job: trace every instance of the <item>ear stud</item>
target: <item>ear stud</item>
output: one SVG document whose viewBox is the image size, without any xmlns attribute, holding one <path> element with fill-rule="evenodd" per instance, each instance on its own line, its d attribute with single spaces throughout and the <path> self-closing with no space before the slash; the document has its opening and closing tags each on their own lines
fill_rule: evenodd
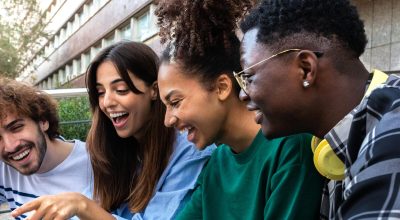
<svg viewBox="0 0 400 220">
<path fill-rule="evenodd" d="M 304 88 L 308 88 L 310 85 L 309 81 L 305 80 L 303 82 L 303 86 Z"/>
</svg>

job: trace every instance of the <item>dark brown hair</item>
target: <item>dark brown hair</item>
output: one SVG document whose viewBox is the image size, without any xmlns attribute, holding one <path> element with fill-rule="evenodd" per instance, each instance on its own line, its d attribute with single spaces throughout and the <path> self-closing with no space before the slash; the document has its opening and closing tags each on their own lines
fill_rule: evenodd
<svg viewBox="0 0 400 220">
<path fill-rule="evenodd" d="M 57 111 L 57 104 L 56 100 L 46 93 L 32 86 L 6 78 L 0 78 L 0 120 L 4 120 L 7 115 L 11 113 L 31 118 L 34 122 L 45 121 L 49 122 L 49 127 L 46 133 L 51 140 L 59 136 L 59 119 Z"/>
<path fill-rule="evenodd" d="M 133 93 L 142 94 L 134 85 L 129 76 L 130 72 L 150 86 L 157 80 L 157 76 L 159 61 L 157 56 L 151 48 L 142 43 L 124 41 L 110 46 L 101 51 L 93 61 L 88 68 L 86 79 L 90 103 L 93 115 L 92 125 L 88 135 L 87 142 L 94 173 L 94 197 L 99 200 L 102 207 L 109 211 L 115 209 L 123 203 L 127 202 L 132 212 L 140 212 L 146 207 L 152 196 L 158 180 L 165 168 L 172 152 L 175 138 L 175 132 L 173 128 L 166 128 L 163 123 L 165 112 L 165 107 L 158 96 L 151 104 L 151 118 L 145 129 L 144 136 L 140 141 L 133 137 L 125 138 L 119 137 L 111 121 L 99 108 L 99 103 L 96 85 L 96 73 L 100 64 L 106 61 L 111 61 L 117 69 L 120 75 Z"/>
<path fill-rule="evenodd" d="M 169 43 L 162 56 L 162 62 L 170 62 L 172 58 L 184 72 L 186 74 L 196 75 L 206 88 L 213 89 L 209 86 L 222 74 L 227 73 L 232 79 L 236 88 L 237 93 L 240 89 L 231 75 L 232 71 L 241 71 L 240 58 L 240 43 L 235 33 L 238 21 L 250 8 L 253 4 L 253 0 L 162 0 L 159 3 L 156 13 L 158 17 L 158 24 L 160 28 L 160 37 L 162 43 Z"/>
</svg>

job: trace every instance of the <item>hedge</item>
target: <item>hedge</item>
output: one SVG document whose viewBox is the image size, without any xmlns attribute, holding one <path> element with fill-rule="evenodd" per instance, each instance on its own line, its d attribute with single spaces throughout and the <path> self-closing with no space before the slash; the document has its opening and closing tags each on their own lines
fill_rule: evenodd
<svg viewBox="0 0 400 220">
<path fill-rule="evenodd" d="M 87 133 L 89 130 L 91 122 L 91 115 L 88 97 L 84 96 L 85 97 L 81 97 L 63 98 L 58 100 L 59 106 L 58 113 L 59 111 L 60 125 L 61 135 L 66 139 L 78 139 L 84 141 L 86 140 Z"/>
</svg>

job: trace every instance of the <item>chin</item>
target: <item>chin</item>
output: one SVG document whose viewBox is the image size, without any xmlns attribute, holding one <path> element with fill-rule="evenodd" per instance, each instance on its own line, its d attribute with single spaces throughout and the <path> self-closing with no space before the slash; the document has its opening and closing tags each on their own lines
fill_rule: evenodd
<svg viewBox="0 0 400 220">
<path fill-rule="evenodd" d="M 265 123 L 262 123 L 261 128 L 263 135 L 268 139 L 272 139 L 287 136 L 286 132 L 282 130 L 276 129 L 270 124 L 266 125 Z"/>
<path fill-rule="evenodd" d="M 209 146 L 210 145 L 214 143 L 212 142 L 213 143 L 208 143 L 205 141 L 200 141 L 202 140 L 194 142 L 193 142 L 198 150 L 203 150 Z"/>
<path fill-rule="evenodd" d="M 203 143 L 194 143 L 197 149 L 200 150 L 204 150 L 207 146 Z"/>
<path fill-rule="evenodd" d="M 128 138 L 133 136 L 127 132 L 117 132 L 117 135 L 121 138 Z"/>
</svg>

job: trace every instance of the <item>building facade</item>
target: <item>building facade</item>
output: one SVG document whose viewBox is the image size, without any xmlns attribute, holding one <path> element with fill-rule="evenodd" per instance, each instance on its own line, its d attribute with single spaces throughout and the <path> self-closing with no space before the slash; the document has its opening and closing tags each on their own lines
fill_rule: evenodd
<svg viewBox="0 0 400 220">
<path fill-rule="evenodd" d="M 46 15 L 49 21 L 49 29 L 54 35 L 21 71 L 20 80 L 29 81 L 43 89 L 51 89 L 61 87 L 84 87 L 84 74 L 89 63 L 102 48 L 121 40 L 131 40 L 144 42 L 153 48 L 159 54 L 162 49 L 157 36 L 158 30 L 154 13 L 156 6 L 152 0 L 52 0 L 46 10 Z M 367 48 L 361 59 L 370 72 L 375 68 L 392 73 L 400 73 L 400 0 L 352 0 L 353 4 L 357 7 L 364 22 L 368 39 Z"/>
</svg>

